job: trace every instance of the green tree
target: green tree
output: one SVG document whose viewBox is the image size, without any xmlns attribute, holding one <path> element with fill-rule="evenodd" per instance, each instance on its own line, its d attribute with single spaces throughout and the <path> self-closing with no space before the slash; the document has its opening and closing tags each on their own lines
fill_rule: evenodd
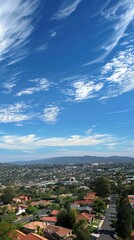
<svg viewBox="0 0 134 240">
<path fill-rule="evenodd" d="M 75 233 L 76 237 L 75 240 L 90 240 L 90 233 L 88 225 L 86 220 L 82 220 L 78 222 L 75 227 Z"/>
<path fill-rule="evenodd" d="M 130 205 L 127 198 L 123 197 L 121 197 L 119 204 L 117 215 L 116 230 L 118 236 L 124 240 L 129 240 L 131 237 L 131 229 L 132 227 L 131 220 L 132 222 L 131 217 L 131 210 Z"/>
<path fill-rule="evenodd" d="M 71 209 L 64 209 L 58 213 L 57 218 L 57 224 L 63 227 L 64 227 L 68 228 L 73 229 L 76 223 L 77 218 L 77 214 L 76 210 L 69 208 Z"/>
<path fill-rule="evenodd" d="M 97 193 L 98 196 L 104 198 L 108 197 L 110 193 L 110 182 L 108 178 L 104 177 L 100 177 L 96 179 L 95 178 L 94 185 L 94 189 Z"/>
<path fill-rule="evenodd" d="M 93 204 L 93 210 L 98 213 L 99 213 L 103 212 L 106 208 L 106 205 L 104 201 L 100 199 L 96 199 Z"/>
<path fill-rule="evenodd" d="M 6 188 L 5 188 L 2 197 L 1 195 L 1 200 L 4 204 L 8 204 L 12 202 L 12 200 L 15 196 L 15 193 L 13 188 L 9 187 L 8 187 Z"/>
<path fill-rule="evenodd" d="M 37 212 L 37 208 L 34 206 L 28 206 L 28 208 L 26 210 L 27 213 L 30 214 L 35 214 Z"/>
<path fill-rule="evenodd" d="M 16 235 L 15 228 L 10 224 L 4 221 L 1 221 L 0 224 L 0 240 L 12 240 L 16 239 Z"/>
</svg>

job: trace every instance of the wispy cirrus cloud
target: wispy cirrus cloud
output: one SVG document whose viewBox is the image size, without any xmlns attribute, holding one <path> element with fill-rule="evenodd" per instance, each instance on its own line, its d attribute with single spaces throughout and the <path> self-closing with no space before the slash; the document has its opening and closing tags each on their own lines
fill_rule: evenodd
<svg viewBox="0 0 134 240">
<path fill-rule="evenodd" d="M 87 76 L 86 75 L 84 76 L 75 75 L 75 76 L 70 77 L 63 80 L 73 81 L 73 82 L 69 88 L 65 91 L 65 95 L 66 94 L 72 98 L 70 100 L 78 102 L 79 101 L 85 100 L 89 98 L 95 97 L 95 94 L 100 91 L 103 87 L 103 83 L 102 82 L 96 83 L 93 81 Z"/>
<path fill-rule="evenodd" d="M 106 30 L 102 30 L 102 32 L 100 32 L 99 39 L 101 40 L 99 43 L 98 53 L 99 52 L 100 52 L 99 56 L 95 59 L 93 59 L 90 61 L 82 65 L 85 66 L 86 66 L 97 63 L 98 62 L 102 62 L 112 51 L 119 43 L 120 40 L 124 37 L 127 30 L 129 26 L 132 22 L 134 18 L 134 2 L 130 0 L 126 0 L 122 1 L 120 0 L 113 6 L 104 10 L 100 12 L 100 14 L 104 21 L 105 18 L 105 22 L 103 21 L 103 24 L 109 24 L 108 30 L 106 27 Z M 128 39 L 124 42 L 131 42 L 131 40 L 128 41 Z M 102 22 L 100 22 L 100 28 L 102 23 Z M 102 24 L 102 28 L 104 27 Z M 105 38 L 104 40 L 104 36 L 105 34 Z"/>
<path fill-rule="evenodd" d="M 129 91 L 134 90 L 134 49 L 131 47 L 127 47 L 124 51 L 120 51 L 114 58 L 103 67 L 101 75 L 101 79 L 104 81 L 107 81 L 109 87 L 107 91 L 107 96 L 105 97 L 109 97 L 116 96 Z"/>
<path fill-rule="evenodd" d="M 119 40 L 123 37 L 129 25 L 132 21 L 134 17 L 134 2 L 130 0 L 125 0 L 123 1 L 124 2 L 120 1 L 113 7 L 109 8 L 109 9 L 104 11 L 102 15 L 103 15 L 106 20 L 114 22 L 115 23 L 111 25 L 111 28 L 113 31 L 112 35 L 103 46 L 107 53 L 108 54 L 112 51 L 114 47 L 118 44 Z"/>
<path fill-rule="evenodd" d="M 4 89 L 3 93 L 7 94 L 11 92 L 12 90 L 16 85 L 15 81 L 13 80 L 3 83 L 3 86 L 2 86 L 5 90 Z"/>
<path fill-rule="evenodd" d="M 27 88 L 17 93 L 16 96 L 28 95 L 32 94 L 36 92 L 45 91 L 47 91 L 52 84 L 53 83 L 51 83 L 45 78 L 38 78 L 34 79 L 28 81 L 31 82 L 35 84 L 35 86 Z"/>
<path fill-rule="evenodd" d="M 43 52 L 47 50 L 48 48 L 48 43 L 44 43 L 46 44 L 43 44 L 39 46 L 34 50 L 37 52 Z"/>
<path fill-rule="evenodd" d="M 31 34 L 34 28 L 33 23 L 33 19 L 35 15 L 35 12 L 38 6 L 39 2 L 39 0 L 35 0 L 31 1 L 31 0 L 26 1 L 20 0 L 6 0 L 4 1 L 0 0 L 0 4 L 1 8 L 0 13 L 0 61 L 5 60 L 3 59 L 8 59 L 8 64 L 13 64 L 20 60 L 26 56 L 28 52 L 27 51 L 24 47 L 28 42 Z"/>
<path fill-rule="evenodd" d="M 19 71 L 21 72 L 17 72 L 11 75 L 11 78 L 2 83 L 2 85 L 1 85 L 4 90 L 3 92 L 2 90 L 2 93 L 7 94 L 11 93 L 13 90 L 13 89 L 16 85 L 16 83 L 18 79 L 18 76 L 23 72 Z"/>
<path fill-rule="evenodd" d="M 25 103 L 21 102 L 23 103 L 18 103 L 11 105 L 0 107 L 0 122 L 3 123 L 12 123 L 25 121 L 31 119 L 31 116 L 26 114 L 25 111 L 26 110 L 28 106 Z"/>
<path fill-rule="evenodd" d="M 72 135 L 68 137 L 57 137 L 43 138 L 39 137 L 34 134 L 31 134 L 29 135 L 20 136 L 12 135 L 1 136 L 0 143 L 0 147 L 1 149 L 5 149 L 24 150 L 32 150 L 41 148 L 46 147 L 66 147 L 75 146 L 73 147 L 82 146 L 89 146 L 89 147 L 101 145 L 105 145 L 109 143 L 114 144 L 115 141 L 119 141 L 115 137 L 109 134 L 94 134 L 86 136 L 78 135 Z"/>
<path fill-rule="evenodd" d="M 57 12 L 52 18 L 53 19 L 60 20 L 70 16 L 77 8 L 80 3 L 82 0 L 70 0 L 72 1 L 65 0 L 62 4 Z"/>
<path fill-rule="evenodd" d="M 59 107 L 54 105 L 51 105 L 47 107 L 44 109 L 44 112 L 42 116 L 42 120 L 46 122 L 47 123 L 53 124 L 56 123 L 57 119 L 58 116 L 60 112 L 60 108 Z"/>
</svg>

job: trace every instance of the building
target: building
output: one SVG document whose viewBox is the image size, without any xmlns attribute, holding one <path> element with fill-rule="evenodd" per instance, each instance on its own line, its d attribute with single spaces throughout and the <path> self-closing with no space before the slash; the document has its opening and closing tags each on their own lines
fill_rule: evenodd
<svg viewBox="0 0 134 240">
<path fill-rule="evenodd" d="M 13 199 L 14 202 L 17 203 L 22 203 L 27 201 L 31 199 L 31 197 L 23 195 L 22 196 L 18 196 L 18 197 Z"/>
<path fill-rule="evenodd" d="M 52 238 L 58 240 L 64 239 L 65 240 L 74 235 L 73 234 L 73 233 L 71 229 L 69 229 L 57 226 L 49 225 L 48 225 L 44 231 L 44 236 L 49 239 L 51 240 Z"/>
<path fill-rule="evenodd" d="M 50 215 L 56 217 L 60 211 L 61 210 L 53 210 Z"/>
<path fill-rule="evenodd" d="M 89 214 L 84 212 L 80 214 L 79 214 L 77 218 L 77 221 L 85 220 L 89 223 L 91 223 L 93 220 L 95 216 L 94 214 Z"/>
<path fill-rule="evenodd" d="M 53 216 L 45 216 L 41 218 L 40 217 L 40 221 L 41 221 L 47 224 L 47 225 L 50 224 L 55 225 L 57 221 L 57 217 Z"/>
<path fill-rule="evenodd" d="M 23 227 L 23 231 L 26 233 L 32 233 L 30 232 L 34 233 L 37 233 L 38 226 L 40 229 L 45 229 L 47 225 L 46 223 L 38 221 L 34 221 L 36 222 L 31 222 L 24 225 Z"/>
<path fill-rule="evenodd" d="M 16 230 L 17 238 L 14 240 L 48 240 L 48 239 L 37 234 L 33 233 L 31 233 L 27 234 L 27 235 L 22 232 L 18 230 Z"/>
<path fill-rule="evenodd" d="M 128 195 L 128 200 L 130 204 L 131 208 L 134 208 L 134 195 Z"/>
</svg>

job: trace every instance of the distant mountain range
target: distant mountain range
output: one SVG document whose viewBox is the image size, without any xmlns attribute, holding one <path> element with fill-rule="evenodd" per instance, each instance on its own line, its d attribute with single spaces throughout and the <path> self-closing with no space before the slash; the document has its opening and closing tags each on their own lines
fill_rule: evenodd
<svg viewBox="0 0 134 240">
<path fill-rule="evenodd" d="M 21 165 L 27 165 L 38 164 L 55 165 L 72 164 L 79 164 L 96 163 L 111 163 L 109 162 L 116 163 L 129 163 L 134 162 L 134 158 L 133 157 L 121 156 L 114 156 L 106 157 L 88 156 L 65 156 L 61 157 L 57 157 L 42 159 L 38 160 L 24 161 L 20 161 L 12 162 L 12 164 Z"/>
</svg>

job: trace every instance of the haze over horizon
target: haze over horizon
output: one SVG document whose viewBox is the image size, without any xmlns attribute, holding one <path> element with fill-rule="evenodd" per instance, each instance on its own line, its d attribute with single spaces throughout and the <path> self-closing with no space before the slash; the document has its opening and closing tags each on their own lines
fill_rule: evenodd
<svg viewBox="0 0 134 240">
<path fill-rule="evenodd" d="M 83 0 L 13 0 L 0 0 L 0 74 L 1 72 L 0 85 L 1 98 L 0 107 L 0 162 L 7 161 L 30 160 L 61 156 L 82 156 L 86 155 L 99 156 L 134 156 L 134 39 L 134 2 L 130 0 L 118 0 L 114 1 L 110 0 L 95 1 Z"/>
</svg>

